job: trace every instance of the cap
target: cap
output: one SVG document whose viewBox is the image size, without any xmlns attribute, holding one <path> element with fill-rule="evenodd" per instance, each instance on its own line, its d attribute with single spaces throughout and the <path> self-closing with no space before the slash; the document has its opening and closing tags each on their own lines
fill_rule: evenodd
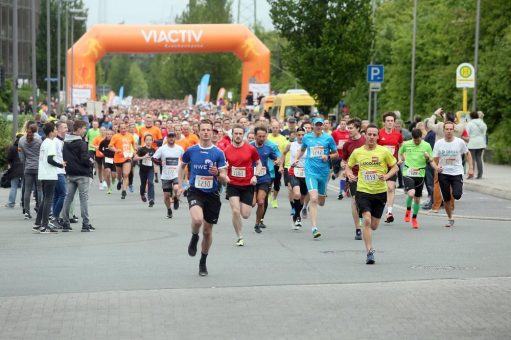
<svg viewBox="0 0 511 340">
<path fill-rule="evenodd" d="M 325 121 L 321 118 L 318 117 L 314 118 L 312 122 L 313 124 L 314 125 L 319 124 L 323 124 L 324 122 Z"/>
<path fill-rule="evenodd" d="M 287 121 L 290 123 L 296 123 L 296 118 L 294 117 L 289 117 Z"/>
</svg>

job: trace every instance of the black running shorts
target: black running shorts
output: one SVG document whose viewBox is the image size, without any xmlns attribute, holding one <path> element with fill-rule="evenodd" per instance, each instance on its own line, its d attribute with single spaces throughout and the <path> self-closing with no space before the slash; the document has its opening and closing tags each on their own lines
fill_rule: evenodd
<svg viewBox="0 0 511 340">
<path fill-rule="evenodd" d="M 203 217 L 206 222 L 212 224 L 217 224 L 221 206 L 220 196 L 218 192 L 212 193 L 206 193 L 196 188 L 190 187 L 188 191 L 188 195 L 187 197 L 190 208 L 197 206 L 201 207 L 203 211 Z"/>
<path fill-rule="evenodd" d="M 245 186 L 239 186 L 228 184 L 226 190 L 226 196 L 228 200 L 231 197 L 238 197 L 240 198 L 240 202 L 250 206 L 252 206 L 254 193 L 254 187 L 253 185 Z"/>
<path fill-rule="evenodd" d="M 371 216 L 379 219 L 382 217 L 384 209 L 386 204 L 387 198 L 387 193 L 370 194 L 363 192 L 357 192 L 356 197 L 356 203 L 360 213 L 370 212 Z"/>
</svg>

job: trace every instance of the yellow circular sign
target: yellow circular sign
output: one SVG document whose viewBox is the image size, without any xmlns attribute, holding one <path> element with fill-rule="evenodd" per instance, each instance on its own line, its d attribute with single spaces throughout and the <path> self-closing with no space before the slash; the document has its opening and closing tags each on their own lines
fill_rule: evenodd
<svg viewBox="0 0 511 340">
<path fill-rule="evenodd" d="M 460 74 L 463 78 L 467 78 L 471 76 L 472 75 L 472 71 L 470 67 L 466 66 L 463 66 L 460 70 Z"/>
</svg>

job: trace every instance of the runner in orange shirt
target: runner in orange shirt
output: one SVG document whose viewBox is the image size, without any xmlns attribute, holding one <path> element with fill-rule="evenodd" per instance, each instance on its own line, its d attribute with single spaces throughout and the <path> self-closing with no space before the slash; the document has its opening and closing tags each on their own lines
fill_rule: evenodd
<svg viewBox="0 0 511 340">
<path fill-rule="evenodd" d="M 182 124 L 182 133 L 184 137 L 187 141 L 189 145 L 190 147 L 199 143 L 199 139 L 198 136 L 193 133 L 190 126 L 189 122 L 185 121 Z"/>
<path fill-rule="evenodd" d="M 138 132 L 140 139 L 140 144 L 143 144 L 144 139 L 147 134 L 151 134 L 153 138 L 153 142 L 150 146 L 155 150 L 162 145 L 163 140 L 163 136 L 160 128 L 154 126 L 154 119 L 151 114 L 147 114 L 144 119 L 145 125 L 139 128 Z"/>
<path fill-rule="evenodd" d="M 134 152 L 137 148 L 133 135 L 127 132 L 127 127 L 125 123 L 121 123 L 119 126 L 119 133 L 115 134 L 110 141 L 109 148 L 115 152 L 114 161 L 118 178 L 120 179 L 117 185 L 118 190 L 122 189 L 121 199 L 125 199 L 129 181 L 129 176 L 132 166 L 131 162 Z"/>
</svg>

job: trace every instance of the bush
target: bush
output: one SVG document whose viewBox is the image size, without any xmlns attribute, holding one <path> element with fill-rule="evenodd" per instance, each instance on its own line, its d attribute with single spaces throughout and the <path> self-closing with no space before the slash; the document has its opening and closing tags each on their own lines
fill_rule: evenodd
<svg viewBox="0 0 511 340">
<path fill-rule="evenodd" d="M 12 121 L 8 121 L 4 115 L 0 115 L 0 169 L 4 169 L 7 165 L 6 158 L 6 152 L 8 147 L 13 143 L 12 136 Z M 28 119 L 32 119 L 32 115 L 18 115 L 18 130 L 22 129 L 21 128 Z"/>
<path fill-rule="evenodd" d="M 511 135 L 509 132 L 511 128 L 511 121 L 505 120 L 500 123 L 494 131 L 489 137 L 489 148 L 491 149 L 492 157 L 492 161 L 498 164 L 511 164 Z"/>
</svg>

